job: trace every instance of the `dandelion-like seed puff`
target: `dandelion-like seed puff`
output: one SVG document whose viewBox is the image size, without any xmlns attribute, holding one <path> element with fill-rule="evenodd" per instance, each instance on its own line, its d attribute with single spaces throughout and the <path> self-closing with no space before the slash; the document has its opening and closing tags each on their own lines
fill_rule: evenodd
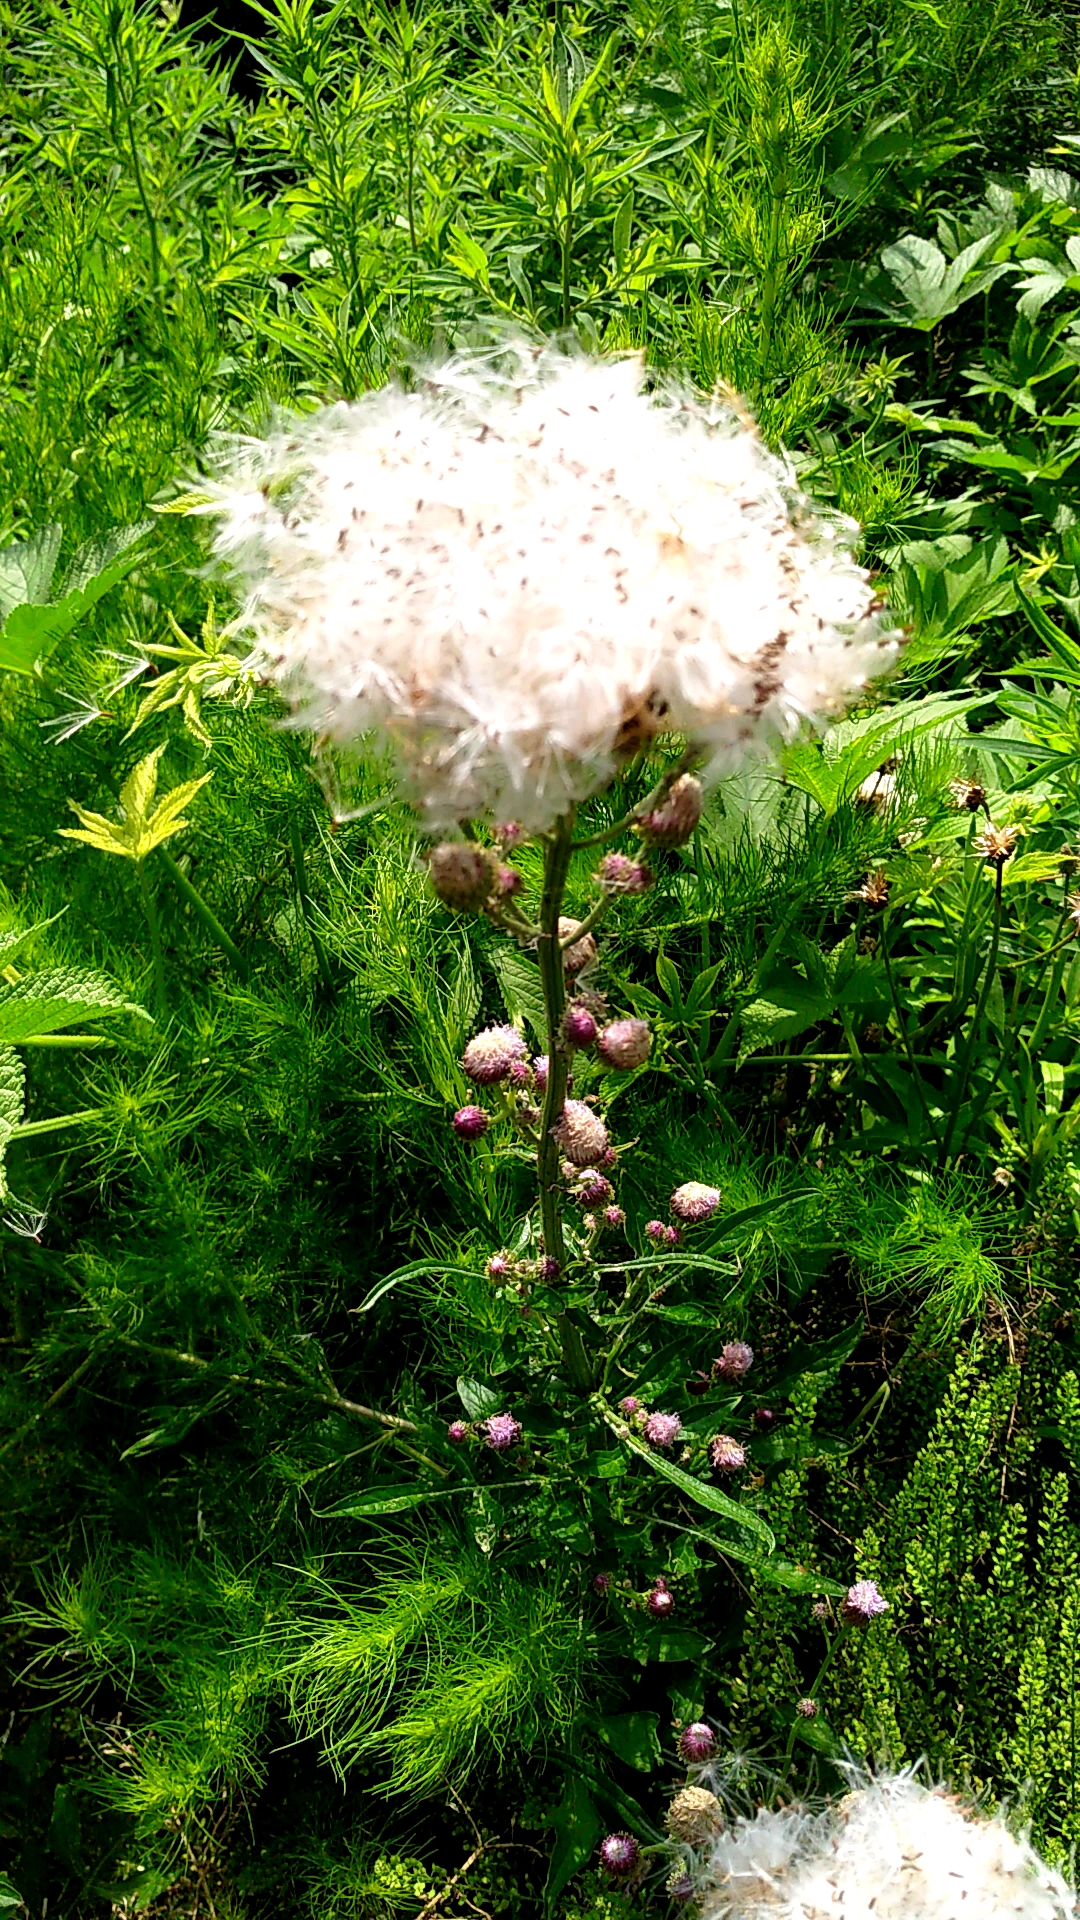
<svg viewBox="0 0 1080 1920">
<path fill-rule="evenodd" d="M 598 359 L 519 343 L 486 353 L 461 354 L 423 371 L 411 391 L 395 385 L 319 411 L 262 440 L 241 443 L 213 490 L 217 555 L 245 591 L 257 666 L 280 686 L 299 721 L 344 748 L 370 735 L 394 747 L 404 787 L 431 829 L 486 815 L 538 832 L 607 783 L 618 765 L 659 733 L 680 734 L 703 751 L 708 776 L 848 703 L 894 654 L 868 575 L 851 559 L 848 528 L 813 516 L 783 467 L 732 409 L 667 381 L 648 387 L 638 358 Z"/>
</svg>

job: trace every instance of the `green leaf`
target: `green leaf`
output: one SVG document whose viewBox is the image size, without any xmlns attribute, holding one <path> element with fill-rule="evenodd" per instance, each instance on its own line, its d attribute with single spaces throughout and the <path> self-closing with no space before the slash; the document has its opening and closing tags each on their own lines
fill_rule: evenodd
<svg viewBox="0 0 1080 1920">
<path fill-rule="evenodd" d="M 21 1908 L 25 1903 L 12 1882 L 6 1873 L 0 1871 L 0 1909 L 6 1910 Z"/>
<path fill-rule="evenodd" d="M 449 1498 L 472 1489 L 463 1484 L 454 1487 L 433 1489 L 410 1486 L 376 1487 L 356 1493 L 326 1510 L 315 1510 L 315 1517 L 322 1519 L 368 1519 L 425 1506 L 432 1500 Z"/>
<path fill-rule="evenodd" d="M 624 1763 L 642 1771 L 648 1771 L 661 1763 L 662 1755 L 658 1734 L 658 1715 L 645 1710 L 615 1715 L 598 1716 L 589 1723 L 599 1737 Z"/>
<path fill-rule="evenodd" d="M 663 992 L 677 1014 L 682 1012 L 683 1002 L 680 976 L 673 962 L 666 955 L 662 954 L 657 957 L 656 968 L 657 978 Z"/>
<path fill-rule="evenodd" d="M 505 1394 L 485 1383 L 469 1377 L 459 1377 L 455 1383 L 458 1395 L 468 1417 L 473 1420 L 487 1418 L 505 1409 Z"/>
<path fill-rule="evenodd" d="M 697 1479 L 665 1459 L 632 1434 L 622 1436 L 625 1444 L 651 1467 L 654 1472 L 671 1482 L 699 1506 L 723 1516 L 745 1531 L 755 1535 L 765 1543 L 764 1552 L 771 1554 L 775 1545 L 773 1533 L 757 1514 L 706 1482 Z M 717 1541 L 721 1551 L 724 1547 Z"/>
<path fill-rule="evenodd" d="M 8 1190 L 4 1168 L 5 1151 L 8 1143 L 15 1133 L 22 1119 L 25 1093 L 25 1071 L 20 1057 L 8 1046 L 0 1046 L 0 1201 L 7 1197 Z"/>
<path fill-rule="evenodd" d="M 446 1262 L 427 1259 L 411 1263 L 396 1270 L 379 1282 L 367 1295 L 358 1307 L 350 1311 L 358 1313 L 365 1313 L 371 1310 L 383 1296 L 404 1281 L 436 1274 L 472 1278 L 477 1278 L 477 1270 L 454 1265 Z"/>
<path fill-rule="evenodd" d="M 18 604 L 9 605 L 0 638 L 0 668 L 30 675 L 38 661 L 48 657 L 60 640 L 81 621 L 97 601 L 129 572 L 141 556 L 131 549 L 143 537 L 150 523 L 118 531 L 82 549 L 73 564 L 63 597 L 55 603 L 42 604 L 39 596 L 31 591 L 21 596 Z M 0 554 L 0 612 L 12 581 L 3 571 L 4 556 Z M 27 585 L 41 577 L 40 567 L 32 579 L 27 576 Z"/>
<path fill-rule="evenodd" d="M 8 1046 L 60 1030 L 77 1022 L 99 1020 L 127 1011 L 144 1015 L 144 1010 L 127 1001 L 105 976 L 89 970 L 67 969 L 32 973 L 13 983 L 0 982 L 0 1045 Z"/>
<path fill-rule="evenodd" d="M 594 1802 L 584 1782 L 576 1772 L 567 1776 L 562 1799 L 550 1819 L 556 1838 L 551 1854 L 545 1892 L 545 1911 L 549 1916 L 554 1914 L 559 1896 L 571 1878 L 587 1864 L 603 1832 L 601 1819 Z"/>
</svg>

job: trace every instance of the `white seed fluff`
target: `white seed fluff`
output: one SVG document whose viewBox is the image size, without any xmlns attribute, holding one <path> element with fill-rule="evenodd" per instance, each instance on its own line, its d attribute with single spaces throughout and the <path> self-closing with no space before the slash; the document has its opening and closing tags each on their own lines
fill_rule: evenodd
<svg viewBox="0 0 1080 1920">
<path fill-rule="evenodd" d="M 910 1773 L 880 1776 L 847 1796 L 835 1809 L 813 1817 L 797 1807 L 760 1811 L 754 1819 L 740 1819 L 698 1857 L 701 1920 L 951 1920 L 1065 1920 L 1076 1913 L 1076 1903 L 1063 1879 L 999 1818 L 984 1819 L 966 1810 L 956 1797 L 924 1787 Z"/>
<path fill-rule="evenodd" d="M 535 831 L 608 782 L 618 762 L 660 730 L 680 733 L 705 749 L 713 775 L 814 717 L 841 709 L 893 657 L 867 574 L 849 557 L 849 528 L 813 517 L 782 466 L 729 407 L 663 382 L 647 393 L 639 358 L 596 359 L 518 344 L 489 354 L 462 354 L 427 370 L 412 392 L 391 386 L 299 419 L 267 439 L 241 443 L 213 491 L 217 553 L 245 591 L 257 662 L 290 699 L 298 720 L 345 747 L 372 733 L 393 743 L 406 790 L 433 829 L 466 818 L 511 816 Z"/>
</svg>

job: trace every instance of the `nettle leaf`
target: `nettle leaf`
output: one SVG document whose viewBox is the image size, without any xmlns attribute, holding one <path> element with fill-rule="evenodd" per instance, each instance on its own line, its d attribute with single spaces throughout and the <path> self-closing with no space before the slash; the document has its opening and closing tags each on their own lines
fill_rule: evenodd
<svg viewBox="0 0 1080 1920">
<path fill-rule="evenodd" d="M 54 603 L 44 603 L 60 543 L 59 527 L 45 529 L 19 550 L 9 548 L 0 554 L 0 611 L 5 617 L 0 636 L 0 668 L 28 675 L 85 616 L 96 603 L 133 568 L 140 556 L 134 549 L 152 523 L 116 530 L 80 550 L 69 572 L 62 597 Z"/>
<path fill-rule="evenodd" d="M 456 1388 L 463 1407 L 469 1418 L 473 1420 L 485 1419 L 504 1410 L 505 1396 L 486 1383 L 467 1377 L 459 1377 L 456 1382 Z"/>
<path fill-rule="evenodd" d="M 108 1018 L 120 1013 L 131 1012 L 146 1017 L 143 1009 L 128 1001 L 105 976 L 90 970 L 64 969 L 33 973 L 14 983 L 0 982 L 0 1045 L 8 1046 L 60 1030 L 74 1023 Z"/>
<path fill-rule="evenodd" d="M 598 1716 L 589 1723 L 599 1737 L 624 1763 L 642 1771 L 648 1771 L 661 1763 L 662 1755 L 658 1733 L 659 1718 L 657 1714 L 644 1710 L 615 1715 Z"/>
<path fill-rule="evenodd" d="M 25 1093 L 25 1071 L 20 1057 L 8 1046 L 0 1046 L 0 1200 L 7 1198 L 8 1190 L 4 1168 L 5 1149 L 22 1121 Z"/>
<path fill-rule="evenodd" d="M 604 1830 L 601 1817 L 584 1782 L 576 1772 L 567 1776 L 562 1799 L 551 1816 L 550 1823 L 555 1833 L 545 1890 L 545 1911 L 551 1915 L 559 1896 L 569 1881 L 589 1860 Z"/>
</svg>

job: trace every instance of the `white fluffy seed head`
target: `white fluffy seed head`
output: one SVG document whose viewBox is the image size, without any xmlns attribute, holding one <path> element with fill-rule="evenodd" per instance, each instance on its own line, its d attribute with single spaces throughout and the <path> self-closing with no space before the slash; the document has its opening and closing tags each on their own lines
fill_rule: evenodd
<svg viewBox="0 0 1080 1920">
<path fill-rule="evenodd" d="M 957 1798 L 925 1787 L 910 1773 L 879 1776 L 845 1797 L 836 1808 L 814 1816 L 795 1805 L 738 1819 L 711 1846 L 699 1849 L 695 1862 L 701 1920 L 1067 1920 L 1076 1914 L 1076 1903 L 1065 1882 L 999 1819 L 982 1819 L 966 1809 Z"/>
<path fill-rule="evenodd" d="M 395 749 L 406 789 L 433 828 L 482 814 L 544 830 L 573 803 L 606 785 L 618 763 L 659 731 L 682 734 L 702 747 L 713 775 L 814 717 L 841 709 L 892 656 L 868 577 L 846 550 L 851 528 L 812 516 L 784 468 L 730 408 L 665 382 L 647 392 L 638 358 L 596 359 L 516 343 L 487 354 L 462 354 L 427 370 L 411 392 L 391 386 L 322 410 L 234 451 L 214 492 L 217 555 L 245 591 L 258 663 L 290 699 L 299 720 L 336 745 L 351 746 L 369 733 Z"/>
</svg>

